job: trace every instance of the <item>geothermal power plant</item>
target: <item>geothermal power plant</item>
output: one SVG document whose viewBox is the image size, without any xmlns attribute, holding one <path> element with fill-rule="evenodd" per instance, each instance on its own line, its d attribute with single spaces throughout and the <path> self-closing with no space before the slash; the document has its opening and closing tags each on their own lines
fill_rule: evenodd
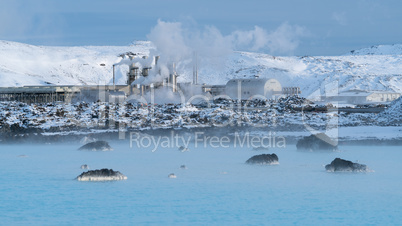
<svg viewBox="0 0 402 226">
<path fill-rule="evenodd" d="M 154 94 L 162 94 L 167 92 L 173 95 L 182 96 L 189 98 L 196 94 L 205 96 L 209 98 L 218 97 L 229 97 L 232 99 L 239 99 L 246 100 L 254 97 L 271 99 L 284 95 L 293 95 L 302 93 L 298 87 L 282 87 L 280 83 L 274 79 L 264 79 L 260 78 L 246 79 L 233 79 L 228 81 L 226 85 L 204 84 L 198 84 L 198 69 L 197 60 L 194 61 L 193 74 L 193 82 L 188 82 L 178 83 L 178 79 L 179 75 L 176 70 L 175 62 L 160 64 L 161 56 L 156 56 L 148 57 L 146 56 L 124 55 L 119 63 L 113 65 L 113 85 L 53 86 L 55 85 L 41 86 L 5 87 L 0 88 L 0 101 L 19 101 L 27 103 L 75 102 L 84 101 L 91 102 L 99 100 L 103 102 L 123 102 L 127 100 L 136 100 L 146 96 L 154 92 Z M 126 75 L 126 85 L 115 85 L 115 68 L 121 65 L 127 65 L 129 69 Z"/>
<path fill-rule="evenodd" d="M 282 87 L 280 83 L 276 79 L 270 78 L 260 78 L 256 75 L 255 78 L 245 78 L 231 79 L 225 85 L 209 84 L 199 84 L 198 73 L 197 57 L 194 53 L 193 66 L 193 74 L 191 82 L 177 82 L 180 75 L 176 70 L 176 66 L 175 62 L 168 62 L 161 56 L 141 56 L 133 54 L 123 54 L 120 62 L 113 65 L 113 84 L 109 85 L 79 85 L 59 86 L 53 85 L 39 86 L 5 87 L 0 87 L 0 101 L 17 101 L 29 103 L 80 102 L 93 102 L 97 101 L 108 102 L 116 102 L 121 103 L 125 101 L 132 102 L 155 103 L 151 96 L 165 99 L 162 103 L 177 103 L 185 101 L 197 95 L 201 95 L 206 100 L 211 100 L 214 98 L 223 98 L 237 100 L 249 100 L 254 98 L 265 99 L 274 99 L 284 96 L 297 95 L 301 93 L 300 87 Z M 351 90 L 341 93 L 322 97 L 321 101 L 329 102 L 334 101 L 341 103 L 357 104 L 376 103 L 386 103 L 399 98 L 402 94 L 386 91 L 377 91 Z M 125 84 L 116 85 L 116 81 L 115 69 L 122 65 L 128 66 L 128 70 Z"/>
</svg>

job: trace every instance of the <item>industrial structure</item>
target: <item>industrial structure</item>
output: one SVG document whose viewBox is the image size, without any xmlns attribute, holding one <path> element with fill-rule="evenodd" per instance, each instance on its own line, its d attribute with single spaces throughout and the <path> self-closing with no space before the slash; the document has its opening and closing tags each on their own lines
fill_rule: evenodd
<svg viewBox="0 0 402 226">
<path fill-rule="evenodd" d="M 121 102 L 125 97 L 124 93 L 128 90 L 126 85 L 121 85 L 117 86 L 34 86 L 12 87 L 0 87 L 0 101 L 17 101 L 27 103 L 41 103 L 64 102 L 96 101 L 99 100 L 105 102 Z"/>
<path fill-rule="evenodd" d="M 300 88 L 296 87 L 282 87 L 278 80 L 272 79 L 255 78 L 245 79 L 233 79 L 229 81 L 225 85 L 199 84 L 198 77 L 198 64 L 197 53 L 194 53 L 193 64 L 193 82 L 178 83 L 178 79 L 179 75 L 176 70 L 175 62 L 160 64 L 160 56 L 155 56 L 149 59 L 147 56 L 129 55 L 124 55 L 120 63 L 113 65 L 113 85 L 69 86 L 54 86 L 50 85 L 44 86 L 0 87 L 0 101 L 18 101 L 28 103 L 70 102 L 78 102 L 82 101 L 91 102 L 97 101 L 108 102 L 123 102 L 130 96 L 129 100 L 134 100 L 139 97 L 143 97 L 152 90 L 158 92 L 163 88 L 173 93 L 179 92 L 189 98 L 195 95 L 200 94 L 210 96 L 218 96 L 222 95 L 235 99 L 240 99 L 244 100 L 252 98 L 275 98 L 281 95 L 296 95 L 300 94 Z M 116 85 L 115 67 L 119 65 L 128 65 L 128 71 L 126 75 L 126 85 Z"/>
<path fill-rule="evenodd" d="M 235 99 L 240 99 L 244 100 L 259 96 L 260 97 L 264 97 L 268 99 L 274 98 L 282 94 L 282 87 L 278 80 L 272 79 L 266 79 L 256 78 L 254 79 L 232 79 L 228 81 L 225 87 L 225 94 L 229 96 L 230 98 Z"/>
<path fill-rule="evenodd" d="M 152 88 L 158 88 L 164 86 L 172 87 L 172 92 L 177 92 L 177 79 L 178 75 L 176 71 L 175 63 L 171 63 L 169 70 L 169 75 L 161 81 L 156 81 L 148 82 L 147 79 L 150 75 L 150 72 L 153 68 L 151 65 L 146 66 L 138 65 L 134 62 L 129 65 L 129 70 L 127 74 L 127 86 L 130 87 L 128 95 L 139 95 L 143 96 L 146 92 Z M 155 55 L 154 59 L 154 73 L 161 74 L 161 71 L 159 67 L 158 62 L 160 57 Z"/>
<path fill-rule="evenodd" d="M 300 87 L 283 87 L 282 90 L 282 94 L 287 95 L 285 96 L 290 96 L 302 94 L 301 93 Z"/>
<path fill-rule="evenodd" d="M 375 91 L 353 90 L 349 90 L 351 91 L 342 92 L 336 95 L 335 95 L 324 97 L 323 101 L 336 101 L 341 103 L 352 104 L 361 104 L 382 103 L 388 103 L 398 98 L 402 95 L 399 93 L 387 91 Z"/>
</svg>

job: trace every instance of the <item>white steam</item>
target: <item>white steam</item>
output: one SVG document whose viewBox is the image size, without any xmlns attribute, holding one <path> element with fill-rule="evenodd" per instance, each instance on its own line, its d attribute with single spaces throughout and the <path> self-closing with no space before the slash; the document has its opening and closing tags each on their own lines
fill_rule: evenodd
<svg viewBox="0 0 402 226">
<path fill-rule="evenodd" d="M 280 25 L 276 30 L 269 32 L 259 26 L 255 26 L 253 30 L 243 31 L 239 30 L 235 31 L 228 35 L 223 35 L 215 26 L 205 26 L 204 28 L 190 27 L 186 27 L 180 22 L 166 22 L 159 19 L 156 25 L 147 37 L 156 47 L 159 52 L 164 56 L 176 61 L 191 58 L 192 51 L 196 51 L 201 57 L 219 57 L 230 53 L 235 50 L 267 51 L 272 54 L 290 54 L 298 47 L 300 38 L 308 34 L 305 28 L 295 25 L 290 25 L 286 22 Z"/>
<path fill-rule="evenodd" d="M 193 24 L 189 26 L 180 22 L 169 22 L 158 20 L 157 24 L 150 32 L 147 37 L 156 47 L 157 54 L 161 56 L 161 63 L 173 62 L 177 62 L 177 71 L 185 77 L 188 82 L 192 75 L 183 75 L 184 71 L 192 71 L 193 63 L 193 53 L 197 53 L 199 67 L 211 67 L 219 71 L 223 67 L 227 56 L 236 50 L 247 51 L 263 51 L 272 54 L 291 54 L 296 50 L 299 45 L 301 37 L 308 35 L 306 29 L 297 25 L 291 25 L 287 23 L 283 23 L 276 29 L 270 32 L 258 26 L 251 30 L 244 31 L 240 30 L 235 31 L 227 35 L 222 34 L 220 30 L 213 26 L 198 27 Z"/>
<path fill-rule="evenodd" d="M 305 28 L 298 26 L 294 26 L 290 25 L 287 23 L 283 23 L 282 25 L 278 27 L 275 31 L 271 32 L 266 38 L 267 42 L 265 45 L 270 49 L 271 53 L 293 53 L 293 52 L 299 45 L 300 36 L 301 37 L 309 35 Z"/>
<path fill-rule="evenodd" d="M 191 54 L 191 50 L 188 46 L 185 40 L 184 31 L 183 31 L 181 23 L 177 23 L 165 22 L 158 20 L 158 24 L 152 29 L 150 33 L 147 37 L 155 46 L 156 44 L 157 49 L 161 54 L 163 58 L 171 60 L 176 62 L 182 60 L 182 58 L 187 56 Z"/>
<path fill-rule="evenodd" d="M 299 46 L 300 38 L 307 35 L 307 31 L 303 28 L 299 26 L 286 23 L 281 24 L 278 28 L 272 31 L 268 31 L 258 26 L 251 30 L 244 31 L 240 30 L 235 31 L 227 35 L 222 34 L 220 30 L 213 26 L 207 26 L 200 28 L 193 23 L 189 26 L 180 22 L 169 22 L 158 20 L 156 26 L 152 28 L 147 37 L 155 46 L 155 50 L 150 50 L 150 55 L 146 60 L 138 57 L 132 60 L 128 58 L 123 59 L 118 65 L 135 63 L 140 70 L 144 67 L 154 67 L 149 72 L 149 76 L 135 83 L 149 84 L 161 81 L 172 73 L 172 64 L 176 63 L 176 72 L 180 75 L 177 81 L 184 82 L 182 81 L 190 82 L 192 75 L 187 73 L 191 72 L 194 64 L 194 53 L 197 53 L 197 63 L 201 72 L 203 67 L 210 67 L 219 70 L 225 66 L 225 62 L 228 56 L 235 50 L 248 51 L 264 51 L 273 54 L 291 54 Z M 160 56 L 157 67 L 155 65 L 154 56 Z"/>
</svg>

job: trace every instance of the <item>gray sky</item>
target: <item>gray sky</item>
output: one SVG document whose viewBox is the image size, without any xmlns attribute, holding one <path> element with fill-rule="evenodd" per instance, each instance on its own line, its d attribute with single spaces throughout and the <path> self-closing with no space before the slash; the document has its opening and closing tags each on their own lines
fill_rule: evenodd
<svg viewBox="0 0 402 226">
<path fill-rule="evenodd" d="M 206 26 L 214 26 L 224 35 L 229 35 L 236 31 L 245 31 L 252 30 L 257 26 L 263 29 L 269 34 L 278 38 L 292 36 L 292 43 L 296 46 L 290 51 L 281 51 L 281 49 L 263 48 L 258 51 L 279 55 L 340 55 L 352 50 L 380 44 L 392 44 L 401 43 L 402 31 L 402 0 L 339 0 L 335 1 L 319 0 L 279 0 L 275 1 L 265 0 L 258 1 L 250 0 L 246 1 L 228 0 L 224 1 L 214 0 L 193 1 L 187 0 L 71 0 L 0 0 L 0 39 L 38 45 L 61 45 L 65 46 L 80 45 L 127 45 L 136 40 L 146 40 L 147 36 L 156 25 L 158 20 L 170 22 L 181 22 L 194 27 L 194 30 L 201 29 Z M 284 24 L 288 26 L 285 32 L 282 28 Z"/>
</svg>

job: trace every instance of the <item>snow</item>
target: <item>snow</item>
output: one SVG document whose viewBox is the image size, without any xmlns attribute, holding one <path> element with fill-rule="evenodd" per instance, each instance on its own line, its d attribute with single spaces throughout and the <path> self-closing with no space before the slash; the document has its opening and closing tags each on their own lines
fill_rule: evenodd
<svg viewBox="0 0 402 226">
<path fill-rule="evenodd" d="M 0 102 L 0 131 L 5 132 L 23 133 L 33 129 L 44 136 L 61 135 L 84 135 L 101 133 L 116 132 L 138 131 L 156 129 L 206 128 L 211 127 L 237 127 L 248 126 L 255 127 L 254 133 L 266 134 L 261 128 L 269 128 L 278 130 L 277 135 L 297 137 L 308 136 L 311 129 L 336 135 L 341 140 L 354 140 L 377 139 L 386 140 L 401 139 L 401 99 L 394 101 L 392 105 L 382 113 L 360 113 L 308 112 L 300 112 L 292 110 L 303 105 L 303 98 L 290 97 L 285 99 L 265 103 L 264 108 L 246 111 L 236 108 L 231 108 L 223 103 L 211 103 L 210 107 L 206 108 L 195 105 L 170 104 L 150 106 L 140 106 L 129 104 L 118 104 L 97 102 L 93 103 L 59 104 L 33 104 L 29 105 L 15 102 Z M 250 103 L 256 106 L 260 102 Z M 107 123 L 114 120 L 113 124 Z M 86 143 L 86 138 L 81 141 Z"/>
<path fill-rule="evenodd" d="M 139 42 L 131 46 L 98 46 L 64 47 L 36 46 L 13 42 L 5 41 L 0 41 L 0 79 L 3 87 L 12 86 L 37 85 L 45 85 L 49 84 L 62 85 L 103 85 L 112 83 L 112 65 L 119 62 L 121 58 L 117 55 L 130 51 L 142 55 L 148 55 L 151 47 L 149 42 Z M 123 76 L 124 71 L 124 67 L 119 67 L 116 71 L 116 80 L 117 84 L 124 84 L 126 80 Z M 105 67 L 100 65 L 105 63 Z"/>
<path fill-rule="evenodd" d="M 391 103 L 389 107 L 378 115 L 377 120 L 382 123 L 389 125 L 402 125 L 402 97 L 399 97 L 399 98 L 395 100 L 392 102 Z"/>
<path fill-rule="evenodd" d="M 302 56 L 277 57 L 261 53 L 241 52 L 235 52 L 220 59 L 218 63 L 211 65 L 205 63 L 212 61 L 208 59 L 199 59 L 199 83 L 216 84 L 224 84 L 232 78 L 253 78 L 257 75 L 261 78 L 275 78 L 284 86 L 300 86 L 303 97 L 323 95 L 323 86 L 328 87 L 327 93 L 342 92 L 355 89 L 366 90 L 376 90 L 402 92 L 402 45 L 392 45 L 388 46 L 380 46 L 354 51 L 354 53 L 342 56 Z M 39 85 L 53 84 L 60 85 L 97 85 L 112 84 L 112 65 L 120 62 L 122 58 L 118 55 L 130 52 L 140 55 L 149 55 L 154 49 L 152 43 L 145 41 L 138 42 L 130 46 L 102 46 L 58 47 L 36 46 L 13 42 L 0 41 L 0 79 L 3 87 L 10 86 Z M 191 58 L 177 63 L 177 71 L 180 75 L 178 79 L 179 82 L 192 82 L 192 69 Z M 116 84 L 125 84 L 126 80 L 125 74 L 129 70 L 127 65 L 116 66 Z"/>
<path fill-rule="evenodd" d="M 346 55 L 402 55 L 402 44 L 396 44 L 392 45 L 377 45 L 366 48 L 365 48 L 358 50 L 353 50 L 349 53 Z"/>
</svg>

